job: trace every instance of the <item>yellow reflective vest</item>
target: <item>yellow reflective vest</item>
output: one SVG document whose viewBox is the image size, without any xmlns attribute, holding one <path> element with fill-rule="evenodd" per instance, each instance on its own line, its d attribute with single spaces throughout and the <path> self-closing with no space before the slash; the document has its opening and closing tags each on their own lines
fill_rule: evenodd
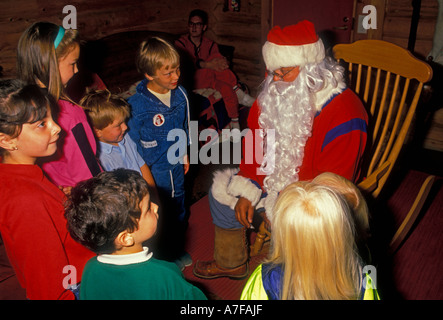
<svg viewBox="0 0 443 320">
<path fill-rule="evenodd" d="M 268 296 L 265 290 L 262 279 L 262 264 L 260 264 L 253 272 L 247 282 L 241 294 L 240 300 L 269 300 Z M 365 282 L 366 282 L 362 289 L 362 294 L 360 298 L 362 300 L 380 300 L 376 287 L 373 285 L 373 281 L 371 277 L 366 273 L 364 278 Z"/>
</svg>

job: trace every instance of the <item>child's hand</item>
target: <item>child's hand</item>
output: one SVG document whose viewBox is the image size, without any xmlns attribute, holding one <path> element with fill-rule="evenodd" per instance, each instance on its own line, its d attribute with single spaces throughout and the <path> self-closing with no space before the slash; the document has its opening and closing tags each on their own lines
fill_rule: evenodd
<svg viewBox="0 0 443 320">
<path fill-rule="evenodd" d="M 207 67 L 207 68 L 212 69 L 216 71 L 222 71 L 228 68 L 229 66 L 228 62 L 227 62 L 226 58 L 222 57 L 218 58 L 215 58 L 210 61 L 206 63 Z"/>
<path fill-rule="evenodd" d="M 190 167 L 189 158 L 188 160 L 188 155 L 185 155 L 184 158 L 184 174 L 186 175 L 188 172 Z"/>
<path fill-rule="evenodd" d="M 63 191 L 63 192 L 68 198 L 71 194 L 72 186 L 66 186 L 68 187 L 60 186 L 59 185 L 59 189 Z"/>
</svg>

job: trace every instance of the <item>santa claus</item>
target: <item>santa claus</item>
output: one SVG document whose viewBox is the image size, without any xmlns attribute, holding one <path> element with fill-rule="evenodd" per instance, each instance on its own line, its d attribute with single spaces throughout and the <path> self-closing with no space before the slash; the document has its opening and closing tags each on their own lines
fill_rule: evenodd
<svg viewBox="0 0 443 320">
<path fill-rule="evenodd" d="M 242 161 L 238 169 L 232 169 L 216 172 L 209 196 L 210 207 L 215 227 L 214 261 L 197 261 L 194 267 L 194 275 L 209 279 L 221 277 L 240 279 L 248 275 L 248 255 L 245 234 L 245 230 L 251 226 L 255 215 L 263 214 L 272 223 L 273 207 L 279 192 L 290 183 L 300 180 L 311 180 L 322 172 L 333 172 L 355 182 L 359 174 L 359 165 L 366 145 L 368 116 L 359 98 L 347 87 L 343 77 L 344 69 L 334 60 L 326 56 L 322 40 L 318 36 L 312 23 L 306 20 L 283 28 L 276 26 L 270 31 L 263 47 L 263 56 L 267 72 L 260 94 L 251 108 L 248 119 L 248 127 L 254 139 L 261 139 L 265 142 L 266 131 L 272 130 L 275 137 L 275 143 L 264 147 L 265 152 L 262 163 Z"/>
</svg>

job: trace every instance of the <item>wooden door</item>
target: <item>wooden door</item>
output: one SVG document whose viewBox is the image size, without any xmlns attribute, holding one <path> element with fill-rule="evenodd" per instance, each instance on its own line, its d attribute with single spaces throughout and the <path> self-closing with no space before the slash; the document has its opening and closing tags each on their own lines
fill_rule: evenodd
<svg viewBox="0 0 443 320">
<path fill-rule="evenodd" d="M 349 43 L 351 39 L 352 25 L 354 5 L 354 0 L 273 0 L 273 26 L 278 25 L 282 27 L 288 25 L 294 24 L 302 20 L 309 20 L 314 23 L 317 32 L 324 42 L 326 48 L 330 48 L 337 43 Z"/>
</svg>

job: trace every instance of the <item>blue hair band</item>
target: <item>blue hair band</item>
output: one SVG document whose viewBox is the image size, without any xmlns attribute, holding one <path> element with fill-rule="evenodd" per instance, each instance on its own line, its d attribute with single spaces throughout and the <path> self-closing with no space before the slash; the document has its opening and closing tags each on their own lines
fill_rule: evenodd
<svg viewBox="0 0 443 320">
<path fill-rule="evenodd" d="M 54 41 L 54 45 L 55 49 L 57 48 L 61 41 L 64 36 L 65 32 L 65 29 L 61 26 L 59 26 L 58 34 L 57 35 Z"/>
</svg>

